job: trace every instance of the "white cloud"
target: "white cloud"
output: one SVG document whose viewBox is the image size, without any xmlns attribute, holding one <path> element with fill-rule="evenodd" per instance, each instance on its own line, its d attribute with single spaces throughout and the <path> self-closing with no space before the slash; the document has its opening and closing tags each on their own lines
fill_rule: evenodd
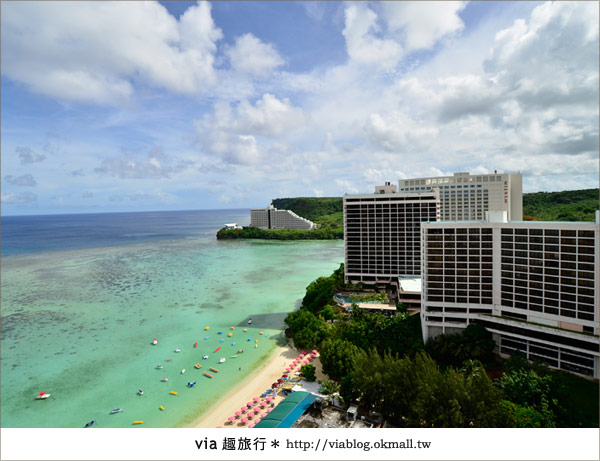
<svg viewBox="0 0 600 461">
<path fill-rule="evenodd" d="M 125 179 L 162 179 L 171 177 L 172 174 L 180 172 L 190 167 L 190 163 L 185 161 L 181 161 L 174 165 L 169 157 L 158 147 L 152 147 L 145 156 L 139 156 L 129 152 L 125 152 L 123 156 L 117 157 L 107 157 L 102 160 L 100 166 L 94 169 L 95 172 Z"/>
<path fill-rule="evenodd" d="M 16 149 L 22 165 L 27 164 L 42 162 L 46 157 L 46 156 L 37 153 L 28 147 L 24 146 L 20 146 L 16 148 Z"/>
<path fill-rule="evenodd" d="M 273 45 L 264 43 L 252 34 L 248 33 L 237 38 L 234 46 L 226 50 L 227 55 L 233 68 L 237 71 L 253 75 L 262 76 L 267 75 L 278 67 L 283 65 L 284 61 L 279 55 L 277 51 Z"/>
<path fill-rule="evenodd" d="M 429 49 L 440 39 L 450 34 L 455 34 L 463 29 L 464 25 L 458 13 L 464 9 L 466 2 L 460 1 L 442 1 L 420 2 L 409 1 L 405 2 L 381 2 L 385 19 L 391 31 L 402 31 L 405 47 L 407 52 L 420 49 Z"/>
<path fill-rule="evenodd" d="M 33 193 L 29 192 L 22 192 L 17 194 L 9 193 L 5 194 L 1 194 L 1 202 L 8 205 L 20 205 L 27 204 L 33 202 L 37 200 L 37 195 Z"/>
<path fill-rule="evenodd" d="M 18 177 L 11 175 L 4 176 L 4 180 L 9 184 L 19 186 L 32 187 L 37 185 L 37 183 L 31 174 L 26 174 Z"/>
<path fill-rule="evenodd" d="M 350 193 L 358 193 L 359 191 L 350 181 L 346 180 L 339 179 L 335 179 L 335 183 L 337 187 L 339 192 L 343 194 Z"/>
<path fill-rule="evenodd" d="M 401 58 L 403 54 L 403 50 L 399 43 L 391 39 L 379 38 L 376 35 L 379 29 L 377 23 L 377 15 L 366 4 L 358 3 L 350 3 L 346 6 L 345 15 L 345 26 L 343 33 L 346 40 L 346 46 L 349 57 L 360 64 L 373 65 L 377 67 L 388 68 L 394 67 Z"/>
<path fill-rule="evenodd" d="M 418 120 L 414 120 L 405 114 L 399 111 L 393 111 L 384 115 L 376 114 L 371 114 L 364 128 L 369 140 L 378 147 L 387 151 L 413 151 L 424 148 L 433 141 L 438 132 L 436 126 L 424 124 Z"/>
<path fill-rule="evenodd" d="M 158 2 L 12 2 L 2 7 L 2 71 L 5 76 L 25 84 L 36 92 L 59 99 L 100 104 L 119 104 L 130 97 L 134 90 L 133 82 L 149 85 L 178 93 L 193 93 L 217 82 L 213 67 L 216 43 L 222 36 L 222 32 L 213 23 L 210 4 L 205 1 L 187 9 L 178 21 Z"/>
</svg>

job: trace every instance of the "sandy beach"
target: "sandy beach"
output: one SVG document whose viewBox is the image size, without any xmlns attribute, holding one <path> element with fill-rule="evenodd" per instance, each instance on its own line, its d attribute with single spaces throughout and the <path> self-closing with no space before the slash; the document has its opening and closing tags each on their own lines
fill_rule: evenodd
<svg viewBox="0 0 600 461">
<path fill-rule="evenodd" d="M 202 428 L 212 428 L 220 426 L 227 427 L 244 427 L 241 423 L 235 422 L 232 426 L 228 421 L 228 417 L 232 416 L 247 402 L 260 395 L 271 388 L 271 384 L 285 373 L 285 368 L 302 352 L 290 346 L 284 346 L 276 349 L 271 357 L 252 375 L 247 379 L 243 381 L 225 396 L 219 400 L 198 419 L 192 423 L 189 427 Z M 318 379 L 323 379 L 317 358 L 313 363 L 318 368 Z M 278 395 L 275 400 L 276 405 L 284 398 Z"/>
</svg>

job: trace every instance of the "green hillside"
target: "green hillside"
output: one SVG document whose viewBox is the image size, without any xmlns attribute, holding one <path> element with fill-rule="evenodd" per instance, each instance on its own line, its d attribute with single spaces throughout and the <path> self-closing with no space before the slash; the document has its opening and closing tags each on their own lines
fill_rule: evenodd
<svg viewBox="0 0 600 461">
<path fill-rule="evenodd" d="M 310 197 L 299 197 L 297 198 L 281 198 L 275 199 L 271 202 L 275 208 L 289 210 L 299 215 L 316 223 L 322 228 L 343 228 L 343 202 L 341 197 L 322 197 L 318 198 Z"/>
<path fill-rule="evenodd" d="M 579 190 L 556 192 L 546 192 L 528 193 L 523 195 L 523 215 L 525 220 L 556 221 L 595 221 L 595 211 L 599 209 L 599 189 L 587 189 L 585 190 Z"/>
</svg>

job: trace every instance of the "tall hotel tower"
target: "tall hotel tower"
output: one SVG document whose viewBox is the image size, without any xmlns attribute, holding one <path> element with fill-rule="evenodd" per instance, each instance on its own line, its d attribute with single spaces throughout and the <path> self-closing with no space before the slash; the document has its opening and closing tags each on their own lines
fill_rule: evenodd
<svg viewBox="0 0 600 461">
<path fill-rule="evenodd" d="M 343 199 L 344 213 L 345 257 L 345 278 L 347 282 L 357 282 L 383 289 L 391 285 L 398 285 L 398 276 L 419 276 L 421 271 L 420 240 L 420 223 L 438 220 L 439 214 L 438 190 L 420 193 L 396 193 L 396 186 L 386 182 L 386 186 L 377 186 L 374 194 L 345 195 Z"/>
<path fill-rule="evenodd" d="M 596 222 L 509 222 L 505 212 L 489 212 L 487 221 L 471 222 L 431 222 L 422 224 L 422 303 L 421 316 L 424 341 L 441 333 L 457 333 L 471 323 L 480 323 L 493 334 L 500 355 L 506 357 L 519 350 L 530 360 L 540 360 L 552 367 L 599 378 L 600 370 L 600 306 L 597 292 L 600 261 L 599 228 L 600 214 L 596 211 Z"/>
<path fill-rule="evenodd" d="M 485 212 L 489 210 L 498 211 L 506 211 L 509 220 L 514 221 L 522 220 L 522 174 L 497 174 L 471 175 L 467 172 L 459 172 L 452 176 L 405 179 L 399 181 L 399 192 L 426 192 L 437 188 L 440 193 L 441 221 L 485 220 Z"/>
</svg>

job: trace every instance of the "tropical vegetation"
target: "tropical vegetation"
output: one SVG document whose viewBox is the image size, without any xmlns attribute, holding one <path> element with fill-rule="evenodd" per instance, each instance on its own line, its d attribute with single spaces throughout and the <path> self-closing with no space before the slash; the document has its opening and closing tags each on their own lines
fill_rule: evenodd
<svg viewBox="0 0 600 461">
<path fill-rule="evenodd" d="M 598 427 L 598 383 L 561 371 L 551 371 L 541 363 L 530 363 L 517 353 L 503 363 L 501 377 L 493 382 L 485 368 L 499 369 L 498 358 L 493 355 L 495 343 L 490 333 L 481 325 L 471 324 L 459 334 L 438 336 L 424 344 L 422 340 L 420 316 L 400 313 L 390 317 L 357 309 L 347 312 L 332 303 L 333 294 L 338 291 L 352 289 L 344 284 L 344 264 L 328 277 L 321 277 L 308 285 L 301 309 L 286 316 L 287 332 L 296 347 L 303 349 L 318 348 L 323 371 L 337 386 L 328 383 L 322 387 L 336 388 L 345 403 L 356 402 L 366 411 L 378 411 L 390 424 L 402 427 Z"/>
</svg>

